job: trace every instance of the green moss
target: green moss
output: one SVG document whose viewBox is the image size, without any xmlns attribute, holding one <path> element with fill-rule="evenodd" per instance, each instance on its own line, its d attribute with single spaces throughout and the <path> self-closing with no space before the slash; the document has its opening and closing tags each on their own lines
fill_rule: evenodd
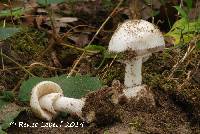
<svg viewBox="0 0 200 134">
<path fill-rule="evenodd" d="M 200 79 L 199 81 L 200 76 L 199 69 L 197 69 L 197 64 L 198 66 L 200 56 L 199 53 L 200 50 L 196 49 L 187 57 L 183 63 L 178 65 L 173 74 L 169 79 L 169 75 L 172 73 L 172 69 L 175 64 L 183 57 L 186 51 L 186 48 L 182 49 L 184 48 L 178 49 L 180 48 L 175 48 L 170 51 L 166 54 L 165 52 L 164 59 L 162 54 L 157 54 L 152 56 L 147 62 L 143 64 L 143 79 L 144 83 L 151 87 L 154 90 L 160 90 L 164 91 L 170 95 L 177 103 L 181 102 L 184 109 L 187 109 L 189 113 L 195 115 L 195 118 L 200 119 L 200 103 L 199 105 L 200 99 L 200 90 L 199 92 L 200 84 Z M 188 75 L 189 73 L 190 71 L 190 75 Z"/>
<path fill-rule="evenodd" d="M 122 82 L 124 79 L 124 73 L 125 75 L 124 71 L 125 72 L 123 64 L 117 63 L 115 64 L 109 68 L 109 69 L 106 74 L 105 79 L 104 77 L 103 81 L 105 85 L 110 85 L 114 79 L 119 80 Z"/>
<path fill-rule="evenodd" d="M 30 29 L 24 28 L 22 31 L 13 37 L 7 40 L 9 42 L 10 42 L 13 49 L 13 50 L 19 54 L 23 54 L 25 56 L 33 56 L 37 55 L 41 52 L 44 51 L 45 47 L 47 43 L 47 39 L 45 38 L 45 34 L 33 29 Z"/>
<path fill-rule="evenodd" d="M 143 122 L 139 119 L 135 118 L 137 119 L 133 119 L 133 121 L 129 123 L 130 126 L 135 128 L 136 130 L 140 130 L 142 126 Z"/>
<path fill-rule="evenodd" d="M 23 66 L 28 65 L 30 65 L 31 62 L 35 62 L 33 60 L 42 52 L 44 51 L 47 46 L 47 39 L 45 34 L 34 29 L 24 28 L 22 28 L 21 32 L 18 33 L 14 36 L 5 40 L 5 44 L 7 44 L 3 52 L 9 57 L 15 61 L 16 62 Z M 0 83 L 6 87 L 6 89 L 11 89 L 16 86 L 17 82 L 24 77 L 24 71 L 19 68 L 14 69 L 16 70 L 12 70 L 1 72 L 0 75 L 2 76 L 0 80 Z M 4 58 L 4 62 L 6 70 L 8 68 L 18 67 L 17 65 L 8 59 Z"/>
</svg>

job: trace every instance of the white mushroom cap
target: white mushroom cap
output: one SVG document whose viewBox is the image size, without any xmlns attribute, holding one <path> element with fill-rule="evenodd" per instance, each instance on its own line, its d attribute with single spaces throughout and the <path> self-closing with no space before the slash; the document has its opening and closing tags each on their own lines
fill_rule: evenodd
<svg viewBox="0 0 200 134">
<path fill-rule="evenodd" d="M 59 93 L 58 95 L 63 94 L 63 92 L 60 86 L 57 84 L 53 82 L 49 81 L 42 81 L 33 88 L 31 94 L 30 105 L 32 109 L 32 110 L 36 115 L 39 118 L 49 121 L 53 119 L 56 115 L 56 112 L 51 112 L 53 113 L 46 111 L 47 110 L 41 108 L 41 106 L 39 102 L 39 100 L 42 96 L 52 93 Z M 54 95 L 55 98 L 57 95 Z"/>
<path fill-rule="evenodd" d="M 113 35 L 109 43 L 109 51 L 114 52 L 134 51 L 137 56 L 143 55 L 161 50 L 164 48 L 164 43 L 165 45 L 164 39 L 161 32 L 160 31 L 155 25 L 147 21 L 143 20 L 128 20 L 119 26 Z"/>
</svg>

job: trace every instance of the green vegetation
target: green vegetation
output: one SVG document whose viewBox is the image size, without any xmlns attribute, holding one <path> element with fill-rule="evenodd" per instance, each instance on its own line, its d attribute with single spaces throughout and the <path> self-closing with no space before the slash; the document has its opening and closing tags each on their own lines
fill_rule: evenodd
<svg viewBox="0 0 200 134">
<path fill-rule="evenodd" d="M 65 96 L 73 98 L 80 98 L 87 94 L 88 92 L 96 90 L 102 87 L 102 85 L 98 78 L 86 76 L 82 76 L 68 77 L 66 75 L 62 75 L 58 77 L 44 78 L 38 77 L 34 77 L 28 79 L 28 80 L 23 82 L 19 92 L 19 100 L 23 102 L 27 102 L 30 100 L 30 96 L 32 88 L 38 83 L 42 81 L 52 81 L 59 84 L 61 87 Z"/>
</svg>

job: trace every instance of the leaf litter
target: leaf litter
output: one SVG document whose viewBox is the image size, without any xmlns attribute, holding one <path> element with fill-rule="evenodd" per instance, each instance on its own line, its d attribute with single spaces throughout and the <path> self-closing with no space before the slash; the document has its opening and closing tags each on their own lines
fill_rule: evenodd
<svg viewBox="0 0 200 134">
<path fill-rule="evenodd" d="M 174 79 L 171 84 L 160 75 L 164 71 L 168 71 L 173 66 L 183 53 L 179 48 L 178 53 L 172 51 L 169 55 L 167 52 L 164 56 L 168 59 L 166 63 L 159 60 L 154 63 L 155 59 L 159 59 L 160 55 L 155 56 L 153 60 L 149 60 L 144 68 L 147 72 L 144 73 L 145 76 L 144 81 L 151 87 L 155 94 L 156 98 L 156 106 L 149 109 L 143 99 L 137 102 L 134 101 L 127 104 L 123 104 L 117 107 L 113 110 L 116 115 L 117 119 L 108 117 L 109 123 L 105 121 L 89 124 L 85 124 L 84 128 L 43 128 L 39 127 L 35 128 L 20 128 L 14 125 L 9 128 L 7 132 L 12 134 L 17 133 L 71 133 L 136 133 L 140 134 L 145 133 L 179 133 L 184 134 L 195 133 L 199 134 L 199 127 L 195 125 L 195 119 L 198 123 L 199 115 L 199 104 L 198 106 L 199 97 L 195 89 L 198 89 L 199 78 L 197 73 L 191 77 L 193 79 L 188 80 L 189 84 L 183 84 L 183 90 L 175 88 L 186 79 L 185 74 L 180 75 L 180 69 L 188 68 L 188 66 L 181 67 L 176 71 L 174 75 L 179 78 L 178 85 Z M 30 26 L 47 31 L 48 37 L 40 38 L 48 41 L 42 42 L 45 47 L 47 46 L 50 39 L 55 38 L 51 31 L 56 30 L 60 35 L 67 34 L 66 38 L 63 38 L 64 42 L 73 46 L 84 48 L 96 30 L 108 14 L 116 2 L 104 5 L 103 1 L 85 1 L 71 5 L 67 3 L 48 5 L 55 10 L 55 29 L 53 29 L 48 14 L 49 10 L 41 6 L 45 6 L 40 0 L 39 2 L 44 5 L 38 5 L 37 0 L 31 0 L 32 3 L 25 6 L 31 7 L 31 11 L 22 16 L 25 25 Z M 49 68 L 34 68 L 32 72 L 40 76 L 48 77 L 62 74 L 67 72 L 61 69 L 65 69 L 69 70 L 74 63 L 75 57 L 80 56 L 80 51 L 59 46 L 53 44 L 53 51 L 55 52 L 55 56 L 49 56 L 47 52 L 41 59 L 32 58 L 26 61 L 19 60 L 22 65 L 30 65 L 30 62 L 38 61 L 37 60 L 50 66 L 56 66 L 56 62 L 51 60 L 56 57 L 57 61 L 62 65 L 58 66 L 61 70 L 49 70 Z M 115 15 L 108 23 L 95 39 L 94 42 L 98 46 L 105 47 L 108 42 L 113 30 L 117 27 L 118 22 L 122 22 L 126 17 L 130 18 L 131 14 L 129 10 L 127 10 L 127 5 L 123 5 Z M 159 2 L 154 2 L 152 7 L 156 12 L 160 12 L 160 15 L 155 13 L 155 22 L 165 31 L 169 31 L 167 17 L 170 16 L 170 23 L 174 22 L 177 14 L 176 10 L 172 6 L 178 4 L 174 1 L 169 1 L 164 4 Z M 91 74 L 94 76 L 98 75 L 101 76 L 102 70 L 94 70 L 99 64 L 100 58 L 102 58 L 105 51 L 104 52 L 85 57 L 77 68 L 77 73 Z M 118 77 L 123 83 L 123 75 L 118 76 L 124 66 L 114 61 L 111 71 L 104 77 L 105 84 L 109 85 L 114 78 Z M 29 112 L 23 112 L 14 120 L 17 122 L 23 121 L 24 122 L 31 123 L 38 122 L 41 126 L 43 121 L 38 120 Z M 70 121 L 82 122 L 75 117 L 66 116 L 58 118 L 53 122 L 60 123 L 62 120 L 66 123 Z M 144 6 L 146 10 L 142 10 L 142 17 L 151 20 L 152 14 L 148 14 L 144 12 L 152 11 L 151 5 L 145 4 Z M 3 81 L 1 85 L 9 89 L 13 88 L 16 84 L 16 80 L 11 82 L 11 79 Z M 194 73 L 194 65 L 198 65 L 196 60 L 191 59 L 186 61 L 190 68 L 191 67 L 192 74 Z M 1 72 L 2 76 L 9 76 L 12 72 L 12 76 L 23 73 L 22 71 L 15 71 L 9 70 L 7 73 Z M 20 47 L 16 50 L 15 55 L 22 55 L 26 49 L 21 51 Z M 106 58 L 101 66 L 104 67 L 110 62 L 111 58 Z M 66 16 L 71 16 L 70 21 L 66 22 Z M 112 106 L 108 105 L 107 113 L 111 110 Z M 37 42 L 33 35 L 31 37 L 33 42 Z M 15 23 L 17 23 L 19 19 L 13 18 Z M 11 47 L 15 46 L 15 42 L 12 42 Z M 82 27 L 75 27 L 79 25 L 85 25 Z M 17 56 L 12 56 L 15 61 Z M 12 63 L 5 67 L 13 66 Z M 90 69 L 84 69 L 86 65 Z M 193 56 L 198 54 L 198 52 L 193 54 Z M 168 16 L 165 11 L 169 12 Z M 192 82 L 195 86 L 191 86 Z M 192 106 L 192 111 L 189 107 Z M 195 13 L 193 17 L 196 18 Z M 171 60 L 169 57 L 172 55 Z M 23 57 L 29 57 L 28 55 Z M 55 42 L 59 44 L 56 40 Z M 170 85 L 175 83 L 175 85 Z"/>
</svg>

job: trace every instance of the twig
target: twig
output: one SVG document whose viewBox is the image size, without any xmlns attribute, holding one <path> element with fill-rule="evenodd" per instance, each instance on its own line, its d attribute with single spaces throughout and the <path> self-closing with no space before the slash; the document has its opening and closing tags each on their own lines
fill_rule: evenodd
<svg viewBox="0 0 200 134">
<path fill-rule="evenodd" d="M 20 67 L 26 72 L 30 75 L 33 76 L 34 76 L 31 72 L 26 69 L 21 65 L 14 60 L 3 53 L 1 53 L 2 56 L 8 59 Z"/>
<path fill-rule="evenodd" d="M 178 87 L 177 89 L 179 90 L 184 88 L 185 84 L 186 86 L 187 84 L 192 78 L 192 77 L 195 73 L 196 72 L 197 72 L 199 68 L 200 62 L 198 62 L 197 66 L 194 73 L 191 72 L 193 71 L 188 71 L 187 76 L 187 77 L 183 83 L 179 86 Z M 191 75 L 191 73 L 192 73 L 192 74 Z"/>
<path fill-rule="evenodd" d="M 107 70 L 104 72 L 101 79 L 105 79 L 104 78 L 106 75 L 108 71 L 114 62 L 117 57 L 117 53 L 111 62 L 108 66 Z"/>
<path fill-rule="evenodd" d="M 67 69 L 62 69 L 54 67 L 49 66 L 40 62 L 37 62 L 33 63 L 29 66 L 27 67 L 33 68 L 34 66 L 38 66 L 38 65 L 49 69 L 52 70 L 65 70 Z"/>
<path fill-rule="evenodd" d="M 4 70 L 5 69 L 4 64 L 4 60 L 2 55 L 1 57 L 2 69 Z M 1 50 L 1 56 L 3 52 L 2 51 L 2 47 Z"/>
<path fill-rule="evenodd" d="M 65 33 L 64 34 L 61 38 L 62 40 L 64 38 L 73 30 L 80 27 L 87 27 L 96 29 L 97 28 L 87 25 L 79 25 L 71 28 Z"/>
<path fill-rule="evenodd" d="M 180 60 L 174 65 L 170 74 L 168 77 L 168 79 L 172 79 L 171 78 L 179 65 L 185 61 L 185 60 L 190 54 L 194 49 L 196 47 L 196 43 L 199 37 L 197 36 L 198 37 L 194 37 L 194 39 L 190 41 L 189 46 L 185 54 L 181 60 Z"/>
<path fill-rule="evenodd" d="M 11 15 L 11 20 L 14 25 L 13 17 L 12 6 L 12 4 L 10 0 L 9 0 L 8 0 L 9 4 L 9 7 Z"/>
<path fill-rule="evenodd" d="M 74 49 L 79 51 L 83 51 L 84 53 L 84 51 L 88 53 L 96 54 L 98 52 L 94 51 L 86 50 L 87 49 L 77 47 L 75 46 L 63 43 L 60 43 L 60 45 L 62 45 L 66 47 Z"/>
<path fill-rule="evenodd" d="M 108 21 L 114 14 L 120 6 L 122 4 L 123 0 L 120 0 L 120 1 L 111 13 L 102 24 L 95 34 L 91 40 L 88 44 L 88 46 L 91 45 L 91 44 L 99 33 L 104 26 Z M 85 51 L 83 51 L 83 52 L 79 58 L 75 63 L 69 73 L 68 72 L 68 77 L 70 77 L 74 72 L 77 66 L 81 60 L 84 56 L 85 55 Z"/>
<path fill-rule="evenodd" d="M 139 2 L 141 1 L 138 0 L 130 0 L 129 7 L 131 14 L 132 19 L 140 19 L 141 17 L 141 13 L 140 10 L 141 12 L 141 7 Z"/>
<path fill-rule="evenodd" d="M 46 51 L 41 52 L 41 55 L 40 53 L 37 59 L 41 59 L 44 55 L 52 49 L 55 43 L 55 40 L 52 38 L 50 38 L 48 46 L 45 50 Z"/>
<path fill-rule="evenodd" d="M 55 67 L 49 66 L 43 63 L 39 62 L 35 62 L 35 63 L 30 64 L 32 65 L 26 66 L 22 66 L 27 69 L 30 68 L 32 68 L 34 66 L 41 66 L 50 70 L 60 70 L 64 71 L 68 69 L 64 69 Z M 11 68 L 0 69 L 1 73 L 3 71 L 15 70 L 22 69 L 19 67 L 9 67 Z"/>
<path fill-rule="evenodd" d="M 53 32 L 53 34 L 57 37 L 58 34 L 57 33 L 55 25 L 55 21 L 53 17 L 53 10 L 51 9 L 49 10 L 50 14 L 49 17 L 50 15 L 50 20 Z"/>
</svg>

